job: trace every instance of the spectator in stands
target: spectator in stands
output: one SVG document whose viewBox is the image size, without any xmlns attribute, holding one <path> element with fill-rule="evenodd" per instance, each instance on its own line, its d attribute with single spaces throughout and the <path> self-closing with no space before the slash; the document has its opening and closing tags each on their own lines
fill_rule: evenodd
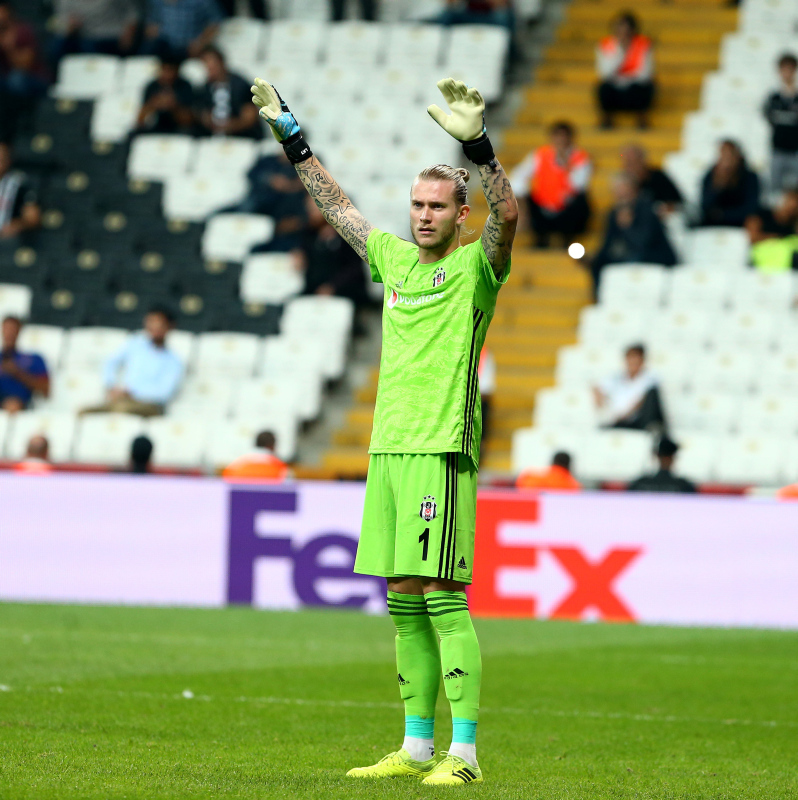
<svg viewBox="0 0 798 800">
<path fill-rule="evenodd" d="M 49 460 L 49 442 L 45 436 L 38 434 L 31 437 L 27 445 L 25 458 L 23 459 L 14 466 L 14 471 L 34 475 L 47 474 L 52 472 L 52 466 Z"/>
<path fill-rule="evenodd" d="M 609 213 L 603 243 L 599 251 L 589 262 L 594 281 L 594 290 L 598 293 L 602 268 L 610 264 L 629 263 L 649 263 L 673 266 L 677 261 L 675 253 L 667 237 L 663 224 L 648 199 L 640 196 L 637 183 L 627 175 L 622 173 L 615 178 L 614 188 L 616 203 Z"/>
<path fill-rule="evenodd" d="M 282 481 L 291 475 L 287 465 L 275 455 L 276 437 L 272 431 L 262 431 L 257 436 L 255 442 L 255 452 L 243 456 L 235 460 L 223 470 L 222 474 L 225 479 L 233 481 L 260 481 L 264 480 L 273 481 Z"/>
<path fill-rule="evenodd" d="M 100 53 L 126 55 L 131 52 L 135 43 L 136 31 L 139 17 L 136 5 L 133 0 L 55 0 L 53 21 L 55 32 L 50 44 L 51 61 L 54 67 L 64 55 L 78 53 Z"/>
<path fill-rule="evenodd" d="M 257 19 L 266 20 L 270 19 L 269 0 L 248 0 L 248 8 L 251 16 Z M 237 0 L 219 0 L 219 4 L 223 11 L 227 17 L 234 17 L 239 13 Z"/>
<path fill-rule="evenodd" d="M 198 121 L 201 134 L 239 136 L 260 140 L 263 134 L 257 107 L 251 103 L 250 83 L 240 76 L 227 69 L 224 55 L 216 48 L 208 46 L 203 49 L 201 57 L 207 71 L 207 83 L 200 92 Z"/>
<path fill-rule="evenodd" d="M 624 173 L 636 183 L 640 196 L 653 203 L 655 211 L 662 217 L 667 216 L 684 203 L 683 195 L 664 171 L 648 164 L 645 149 L 636 144 L 629 144 L 621 152 L 622 168 Z"/>
<path fill-rule="evenodd" d="M 605 427 L 649 430 L 665 428 L 665 420 L 656 377 L 645 365 L 645 347 L 641 344 L 636 344 L 627 348 L 625 355 L 625 370 L 601 381 L 599 385 L 593 387 L 594 400 Z"/>
<path fill-rule="evenodd" d="M 304 197 L 308 222 L 307 227 L 299 234 L 299 247 L 292 251 L 298 270 L 304 273 L 305 281 L 304 294 L 348 297 L 361 307 L 369 302 L 366 286 L 366 277 L 362 260 L 343 240 L 335 230 L 326 220 L 311 198 L 305 193 Z"/>
<path fill-rule="evenodd" d="M 635 480 L 627 487 L 629 491 L 646 492 L 689 493 L 697 493 L 696 485 L 684 478 L 677 477 L 672 471 L 676 454 L 678 450 L 678 445 L 666 436 L 662 436 L 654 452 L 660 467 L 657 472 L 645 475 Z"/>
<path fill-rule="evenodd" d="M 360 16 L 367 21 L 377 21 L 377 0 L 359 0 L 359 4 Z M 346 0 L 331 0 L 330 4 L 331 8 L 332 21 L 344 21 Z"/>
<path fill-rule="evenodd" d="M 148 474 L 151 470 L 151 463 L 154 447 L 152 442 L 146 435 L 140 435 L 135 438 L 131 444 L 130 464 L 129 471 L 134 474 Z"/>
<path fill-rule="evenodd" d="M 107 401 L 100 405 L 84 409 L 81 413 L 113 412 L 134 414 L 144 417 L 161 415 L 178 390 L 183 374 L 183 366 L 178 356 L 166 347 L 166 338 L 174 323 L 173 314 L 164 308 L 157 307 L 151 310 L 144 319 L 144 332 L 129 338 L 122 348 L 109 359 L 104 369 L 104 379 L 108 390 Z"/>
<path fill-rule="evenodd" d="M 784 192 L 777 203 L 772 209 L 762 206 L 745 220 L 745 226 L 752 244 L 756 244 L 764 240 L 796 235 L 798 223 L 798 189 Z"/>
<path fill-rule="evenodd" d="M 193 122 L 194 91 L 192 85 L 179 74 L 180 61 L 173 56 L 167 55 L 162 57 L 157 77 L 146 86 L 143 96 L 143 103 L 138 116 L 138 133 L 190 133 Z"/>
<path fill-rule="evenodd" d="M 702 182 L 701 211 L 701 224 L 707 226 L 719 226 L 742 227 L 746 219 L 755 212 L 759 205 L 760 195 L 759 177 L 748 167 L 739 144 L 731 140 L 725 140 L 720 144 L 718 160 L 706 173 Z"/>
<path fill-rule="evenodd" d="M 0 243 L 4 240 L 16 247 L 16 240 L 22 235 L 39 227 L 41 220 L 41 211 L 34 190 L 23 173 L 12 169 L 13 163 L 11 147 L 7 144 L 0 142 Z"/>
<path fill-rule="evenodd" d="M 653 102 L 655 88 L 653 78 L 653 50 L 651 40 L 640 33 L 638 19 L 633 13 L 626 12 L 619 15 L 613 22 L 613 35 L 604 38 L 599 44 L 596 51 L 596 65 L 601 81 L 598 88 L 598 98 L 602 112 L 601 127 L 610 128 L 613 124 L 613 113 L 619 111 L 631 111 L 637 114 L 638 128 L 648 128 L 648 112 Z"/>
<path fill-rule="evenodd" d="M 516 481 L 516 487 L 520 489 L 527 489 L 551 491 L 579 491 L 582 487 L 580 483 L 571 473 L 571 457 L 568 453 L 561 451 L 554 455 L 551 466 L 546 471 L 528 470 L 521 473 Z"/>
<path fill-rule="evenodd" d="M 49 396 L 50 382 L 45 362 L 41 355 L 34 353 L 22 353 L 17 348 L 17 342 L 24 323 L 16 316 L 6 316 L 3 320 L 0 329 L 0 342 L 2 346 L 0 353 L 0 409 L 13 413 L 23 410 L 29 406 L 34 394 L 39 394 L 45 397 Z"/>
<path fill-rule="evenodd" d="M 483 346 L 480 356 L 478 367 L 478 380 L 480 393 L 482 422 L 482 440 L 487 439 L 490 430 L 492 410 L 492 401 L 496 386 L 496 363 L 493 355 L 487 346 Z"/>
<path fill-rule="evenodd" d="M 798 82 L 796 78 L 798 70 L 798 60 L 794 54 L 785 54 L 779 59 L 778 68 L 781 84 L 778 90 L 771 93 L 766 102 L 764 109 L 765 116 L 772 127 L 771 186 L 774 191 L 798 188 Z"/>
<path fill-rule="evenodd" d="M 146 54 L 162 55 L 169 53 L 181 59 L 188 57 L 199 57 L 203 50 L 213 41 L 223 16 L 215 0 L 148 0 L 142 52 Z"/>
<path fill-rule="evenodd" d="M 436 21 L 443 25 L 482 24 L 498 25 L 506 28 L 512 32 L 515 27 L 515 19 L 513 7 L 511 0 L 447 0 L 447 7 L 439 16 Z"/>
<path fill-rule="evenodd" d="M 585 231 L 590 215 L 587 190 L 592 171 L 592 167 L 588 153 L 574 145 L 574 127 L 566 122 L 555 122 L 549 130 L 550 143 L 529 154 L 512 172 L 510 177 L 513 189 L 518 197 L 526 197 L 532 229 L 537 247 L 549 247 L 551 233 L 561 235 L 565 246 L 571 243 L 576 235 Z"/>
</svg>

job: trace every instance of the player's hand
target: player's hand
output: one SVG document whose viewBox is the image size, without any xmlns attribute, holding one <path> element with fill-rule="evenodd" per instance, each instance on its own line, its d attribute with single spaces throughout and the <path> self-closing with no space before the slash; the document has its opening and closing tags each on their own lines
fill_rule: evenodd
<svg viewBox="0 0 798 800">
<path fill-rule="evenodd" d="M 259 107 L 259 115 L 268 123 L 273 134 L 278 142 L 282 142 L 291 136 L 300 132 L 300 127 L 293 115 L 274 87 L 263 79 L 255 78 L 254 85 L 250 86 L 253 95 L 252 102 Z"/>
<path fill-rule="evenodd" d="M 485 102 L 477 89 L 467 87 L 465 83 L 451 78 L 444 78 L 437 85 L 450 109 L 452 114 L 448 114 L 436 105 L 430 105 L 427 110 L 431 117 L 450 135 L 462 142 L 475 140 L 481 137 L 485 132 L 484 116 Z"/>
</svg>

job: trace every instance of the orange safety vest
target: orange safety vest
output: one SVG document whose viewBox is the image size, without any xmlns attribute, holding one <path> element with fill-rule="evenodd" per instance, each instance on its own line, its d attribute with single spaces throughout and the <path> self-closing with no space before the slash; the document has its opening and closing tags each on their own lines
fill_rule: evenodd
<svg viewBox="0 0 798 800">
<path fill-rule="evenodd" d="M 540 472 L 531 470 L 521 473 L 516 482 L 517 488 L 527 489 L 566 491 L 577 491 L 582 488 L 580 483 L 564 468 L 553 464 L 548 470 Z"/>
<path fill-rule="evenodd" d="M 14 465 L 13 470 L 20 473 L 32 475 L 42 475 L 51 473 L 54 469 L 48 462 L 36 459 L 27 460 L 27 459 Z"/>
<path fill-rule="evenodd" d="M 632 41 L 625 53 L 623 61 L 618 71 L 618 75 L 629 77 L 634 77 L 640 73 L 651 50 L 651 41 L 648 37 L 638 34 Z M 608 57 L 615 55 L 619 46 L 616 37 L 610 36 L 601 41 L 600 46 L 603 53 Z"/>
<path fill-rule="evenodd" d="M 223 470 L 222 475 L 225 479 L 252 481 L 267 480 L 280 481 L 286 478 L 288 471 L 287 465 L 271 453 L 257 453 L 240 457 L 230 464 Z"/>
<path fill-rule="evenodd" d="M 530 181 L 530 195 L 535 203 L 542 208 L 555 213 L 561 212 L 567 204 L 577 193 L 571 185 L 570 174 L 572 170 L 589 162 L 589 156 L 586 151 L 573 147 L 568 156 L 567 162 L 564 166 L 558 161 L 555 148 L 551 145 L 544 145 L 537 150 L 536 157 L 537 162 L 535 172 Z"/>
<path fill-rule="evenodd" d="M 782 488 L 777 493 L 777 498 L 784 500 L 798 501 L 798 484 L 793 484 Z"/>
</svg>

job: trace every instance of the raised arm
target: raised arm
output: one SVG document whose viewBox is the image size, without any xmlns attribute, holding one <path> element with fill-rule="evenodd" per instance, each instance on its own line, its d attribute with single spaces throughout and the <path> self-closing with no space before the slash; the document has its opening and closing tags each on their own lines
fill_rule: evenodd
<svg viewBox="0 0 798 800">
<path fill-rule="evenodd" d="M 463 82 L 448 78 L 438 82 L 438 87 L 451 110 L 451 114 L 447 114 L 436 105 L 429 106 L 428 112 L 439 125 L 462 144 L 464 153 L 478 168 L 484 193 L 488 203 L 490 214 L 481 238 L 483 248 L 495 274 L 501 277 L 509 261 L 518 219 L 518 206 L 509 179 L 494 153 L 485 127 L 484 116 L 485 102 L 476 88 L 466 86 Z"/>
<path fill-rule="evenodd" d="M 277 141 L 281 143 L 288 158 L 294 166 L 301 181 L 325 218 L 362 259 L 367 260 L 367 238 L 373 227 L 356 209 L 346 194 L 314 155 L 305 141 L 295 118 L 274 87 L 262 79 L 256 78 L 251 90 L 253 94 L 253 103 L 260 107 L 260 116 L 267 121 Z"/>
</svg>

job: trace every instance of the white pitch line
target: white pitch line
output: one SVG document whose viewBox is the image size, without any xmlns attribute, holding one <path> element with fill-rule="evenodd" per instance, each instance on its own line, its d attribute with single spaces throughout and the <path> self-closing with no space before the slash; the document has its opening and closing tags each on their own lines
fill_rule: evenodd
<svg viewBox="0 0 798 800">
<path fill-rule="evenodd" d="M 380 702 L 279 697 L 275 696 L 252 697 L 242 696 L 231 698 L 207 695 L 195 695 L 189 688 L 177 694 L 101 689 L 64 688 L 60 686 L 44 687 L 28 687 L 21 690 L 27 692 L 48 692 L 62 693 L 69 692 L 94 694 L 99 693 L 108 693 L 123 697 L 141 697 L 150 699 L 191 700 L 206 702 L 229 702 L 297 706 L 311 706 L 372 709 L 403 709 L 403 704 L 399 702 Z M 481 707 L 480 713 L 529 716 L 548 716 L 564 718 L 584 718 L 602 720 L 619 720 L 639 722 L 705 724 L 728 726 L 744 726 L 774 728 L 798 728 L 798 721 L 755 720 L 730 718 L 724 719 L 635 713 L 547 709 L 525 709 L 517 707 Z M 10 686 L 2 686 L 3 691 L 14 691 Z"/>
</svg>

